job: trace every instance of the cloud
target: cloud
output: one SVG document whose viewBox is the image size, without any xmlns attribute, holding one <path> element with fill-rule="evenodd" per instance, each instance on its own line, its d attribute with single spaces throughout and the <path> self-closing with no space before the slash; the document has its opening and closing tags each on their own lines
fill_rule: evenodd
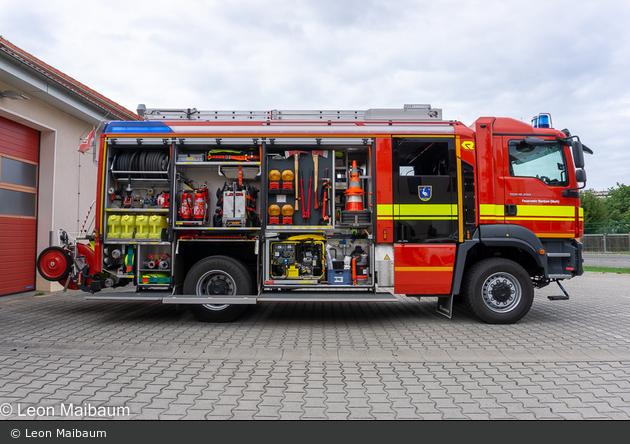
<svg viewBox="0 0 630 444">
<path fill-rule="evenodd" d="M 429 103 L 444 110 L 444 117 L 470 123 L 480 116 L 507 116 L 528 121 L 538 112 L 550 112 L 558 128 L 568 127 L 597 152 L 595 156 L 587 156 L 588 186 L 603 189 L 629 180 L 623 167 L 630 164 L 630 155 L 617 129 L 630 114 L 630 96 L 626 79 L 629 69 L 630 31 L 626 23 L 630 7 L 625 1 L 606 5 L 593 1 L 556 1 L 546 2 L 485 0 L 439 2 L 403 0 L 392 2 L 371 0 L 215 1 L 37 1 L 4 1 L 0 27 L 5 38 L 131 110 L 140 102 L 152 107 L 219 109 L 365 109 L 373 107 L 401 107 L 406 103 Z"/>
</svg>

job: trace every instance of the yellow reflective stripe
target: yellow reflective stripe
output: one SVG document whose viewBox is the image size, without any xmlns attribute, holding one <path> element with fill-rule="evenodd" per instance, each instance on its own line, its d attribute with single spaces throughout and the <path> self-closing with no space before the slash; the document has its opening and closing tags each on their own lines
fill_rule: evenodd
<svg viewBox="0 0 630 444">
<path fill-rule="evenodd" d="M 457 215 L 457 205 L 449 204 L 402 204 L 398 205 L 394 205 L 394 216 L 428 216 L 432 215 L 439 216 L 448 216 Z"/>
<path fill-rule="evenodd" d="M 537 237 L 541 238 L 574 238 L 574 234 L 572 233 L 535 233 Z"/>
<path fill-rule="evenodd" d="M 377 214 L 380 219 L 380 216 L 393 216 L 393 205 L 391 204 L 378 204 L 377 207 Z"/>
<path fill-rule="evenodd" d="M 555 206 L 533 205 L 525 205 L 517 205 L 517 216 L 536 216 L 543 217 L 541 216 L 556 217 L 568 217 L 573 219 L 575 216 L 575 206 Z"/>
<path fill-rule="evenodd" d="M 500 205 L 488 204 L 482 204 L 479 206 L 480 212 L 480 217 L 491 217 L 489 218 L 499 217 L 503 218 L 504 214 L 504 206 Z"/>
<path fill-rule="evenodd" d="M 395 267 L 395 271 L 411 271 L 415 272 L 420 271 L 453 271 L 453 267 Z"/>
<path fill-rule="evenodd" d="M 456 220 L 458 212 L 458 205 L 454 204 L 403 204 L 389 205 L 382 204 L 377 206 L 377 220 L 385 221 L 398 220 Z"/>
<path fill-rule="evenodd" d="M 512 219 L 525 218 L 532 220 L 553 220 L 552 217 L 559 218 L 564 218 L 556 220 L 574 220 L 575 216 L 575 206 L 556 206 L 534 205 L 524 205 L 517 205 L 517 216 L 511 217 Z M 504 205 L 484 204 L 480 204 L 480 218 L 495 218 L 497 217 L 504 218 Z M 540 218 L 538 219 L 530 219 L 531 218 Z"/>
<path fill-rule="evenodd" d="M 573 217 L 569 218 L 547 217 L 524 217 L 515 216 L 513 217 L 506 217 L 505 219 L 509 221 L 519 220 L 526 221 L 566 221 L 570 222 L 575 220 Z"/>
<path fill-rule="evenodd" d="M 458 216 L 395 216 L 394 215 L 393 220 L 456 220 Z"/>
</svg>

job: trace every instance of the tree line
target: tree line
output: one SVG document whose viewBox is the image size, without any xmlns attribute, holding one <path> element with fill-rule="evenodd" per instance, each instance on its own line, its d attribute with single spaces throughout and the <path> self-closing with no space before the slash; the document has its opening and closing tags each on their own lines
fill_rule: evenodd
<svg viewBox="0 0 630 444">
<path fill-rule="evenodd" d="M 630 186 L 617 183 L 618 186 L 608 189 L 607 198 L 601 198 L 596 195 L 593 189 L 584 190 L 580 192 L 580 196 L 581 206 L 584 210 L 584 218 L 585 234 L 608 233 L 630 233 Z"/>
</svg>

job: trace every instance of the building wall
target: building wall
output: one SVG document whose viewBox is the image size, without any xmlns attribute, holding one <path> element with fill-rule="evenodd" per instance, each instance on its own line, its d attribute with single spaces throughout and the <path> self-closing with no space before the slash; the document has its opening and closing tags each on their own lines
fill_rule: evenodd
<svg viewBox="0 0 630 444">
<path fill-rule="evenodd" d="M 94 127 L 35 98 L 29 100 L 20 100 L 0 99 L 0 115 L 6 118 L 35 129 L 41 132 L 39 168 L 39 178 L 37 248 L 38 253 L 50 245 L 50 232 L 53 231 L 53 245 L 58 245 L 57 230 L 63 229 L 74 235 L 78 234 L 90 206 L 96 197 L 97 169 L 93 162 L 92 151 L 85 154 L 77 152 L 82 139 L 86 137 Z M 62 288 L 56 283 L 51 283 L 36 275 L 36 289 L 40 291 L 49 291 Z M 12 90 L 28 95 L 12 86 L 0 81 L 0 90 Z M 93 220 L 93 211 L 89 220 Z"/>
</svg>

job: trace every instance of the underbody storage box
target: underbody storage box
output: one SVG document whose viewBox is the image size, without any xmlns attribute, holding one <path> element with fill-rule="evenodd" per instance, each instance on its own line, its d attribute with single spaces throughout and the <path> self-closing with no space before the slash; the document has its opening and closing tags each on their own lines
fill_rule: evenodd
<svg viewBox="0 0 630 444">
<path fill-rule="evenodd" d="M 351 270 L 339 269 L 327 269 L 327 279 L 329 285 L 351 285 Z"/>
</svg>

